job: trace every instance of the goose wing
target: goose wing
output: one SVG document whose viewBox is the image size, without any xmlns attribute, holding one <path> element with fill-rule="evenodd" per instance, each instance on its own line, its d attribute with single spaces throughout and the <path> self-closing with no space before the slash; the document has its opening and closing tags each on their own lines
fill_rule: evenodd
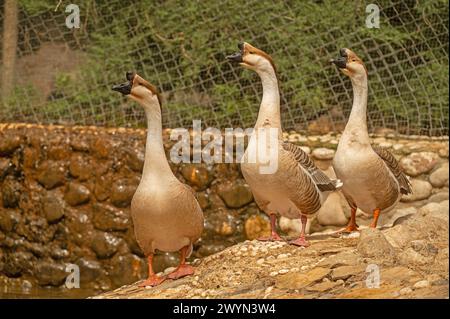
<svg viewBox="0 0 450 319">
<path fill-rule="evenodd" d="M 399 184 L 401 193 L 406 195 L 412 193 L 411 185 L 410 182 L 406 176 L 402 171 L 397 161 L 393 155 L 386 149 L 376 145 L 372 145 L 372 148 L 379 157 L 383 160 L 386 165 L 390 170 L 395 177 Z"/>
<path fill-rule="evenodd" d="M 308 172 L 320 191 L 334 191 L 340 188 L 342 184 L 340 180 L 332 180 L 324 173 L 318 168 L 308 154 L 299 147 L 291 143 L 287 142 L 283 142 L 283 149 L 288 152 L 291 153 L 299 165 Z"/>
</svg>

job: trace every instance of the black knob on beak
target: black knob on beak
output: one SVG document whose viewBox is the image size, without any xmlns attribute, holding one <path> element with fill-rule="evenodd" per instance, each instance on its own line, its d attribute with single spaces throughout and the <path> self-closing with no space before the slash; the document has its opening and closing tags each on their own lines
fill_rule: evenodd
<svg viewBox="0 0 450 319">
<path fill-rule="evenodd" d="M 346 48 L 342 48 L 341 47 L 340 52 L 341 57 L 347 57 L 347 55 Z"/>
<path fill-rule="evenodd" d="M 136 72 L 128 71 L 130 72 L 126 72 L 126 79 L 130 81 L 132 81 L 134 79 L 135 73 Z"/>
</svg>

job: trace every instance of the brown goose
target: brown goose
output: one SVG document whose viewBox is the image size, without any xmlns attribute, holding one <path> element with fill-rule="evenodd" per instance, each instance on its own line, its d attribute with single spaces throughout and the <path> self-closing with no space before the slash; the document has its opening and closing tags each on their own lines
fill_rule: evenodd
<svg viewBox="0 0 450 319">
<path fill-rule="evenodd" d="M 305 236 L 307 217 L 311 217 L 318 211 L 330 192 L 338 189 L 341 185 L 340 181 L 330 179 L 320 170 L 316 166 L 306 153 L 297 146 L 283 141 L 280 114 L 280 97 L 275 66 L 271 57 L 266 53 L 247 43 L 240 43 L 237 47 L 241 50 L 227 58 L 232 61 L 236 62 L 245 68 L 255 71 L 261 79 L 263 88 L 263 95 L 258 116 L 255 127 L 255 132 L 251 137 L 241 163 L 241 169 L 244 177 L 251 189 L 256 202 L 261 209 L 270 216 L 271 224 L 271 236 L 259 240 L 282 240 L 276 231 L 276 221 L 278 215 L 293 219 L 302 219 L 302 230 L 299 238 L 290 243 L 300 246 L 308 246 Z M 259 146 L 265 148 L 266 154 L 271 152 L 271 146 L 276 148 L 278 168 L 270 174 L 263 173 L 260 168 L 263 164 L 258 156 L 255 161 L 249 161 Z M 275 145 L 262 146 L 261 139 L 262 135 L 257 132 L 261 128 L 268 128 L 275 129 L 278 133 Z"/>
<path fill-rule="evenodd" d="M 137 74 L 128 72 L 126 76 L 127 82 L 113 86 L 113 90 L 117 91 L 137 102 L 144 108 L 146 114 L 148 127 L 143 174 L 139 185 L 133 197 L 131 204 L 131 214 L 133 221 L 136 240 L 148 259 L 149 277 L 139 286 L 156 286 L 166 279 L 165 277 L 159 277 L 154 273 L 152 265 L 153 256 L 156 250 L 167 252 L 180 251 L 181 257 L 180 264 L 176 270 L 168 275 L 167 278 L 175 279 L 195 273 L 193 267 L 184 263 L 186 258 L 192 253 L 193 243 L 200 238 L 203 228 L 203 214 L 192 189 L 178 180 L 172 172 L 166 158 L 162 138 L 162 128 L 160 99 L 156 88 Z"/>
<path fill-rule="evenodd" d="M 370 144 L 367 126 L 367 117 L 368 75 L 367 70 L 361 59 L 349 49 L 341 49 L 339 58 L 330 60 L 339 67 L 341 71 L 351 79 L 353 90 L 353 105 L 349 119 L 341 138 L 333 162 L 333 166 L 337 177 L 343 181 L 344 185 L 342 190 L 351 208 L 351 218 L 348 225 L 343 231 L 348 232 L 357 230 L 356 217 L 356 209 L 360 208 L 365 214 L 373 214 L 373 220 L 371 227 L 376 227 L 380 212 L 386 212 L 392 209 L 400 199 L 402 195 L 411 193 L 411 187 L 408 179 L 401 170 L 395 157 L 387 150 Z"/>
</svg>

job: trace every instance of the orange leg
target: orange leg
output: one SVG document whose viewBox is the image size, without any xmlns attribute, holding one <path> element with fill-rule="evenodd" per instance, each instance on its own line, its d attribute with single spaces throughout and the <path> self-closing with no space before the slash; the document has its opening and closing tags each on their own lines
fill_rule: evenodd
<svg viewBox="0 0 450 319">
<path fill-rule="evenodd" d="M 152 286 L 156 286 L 162 283 L 166 278 L 164 277 L 159 277 L 154 273 L 152 265 L 153 258 L 153 254 L 150 254 L 148 257 L 148 279 L 143 282 L 140 285 L 139 283 L 139 287 Z"/>
<path fill-rule="evenodd" d="M 373 215 L 373 220 L 370 226 L 372 228 L 376 228 L 380 212 L 380 208 L 379 210 L 378 208 L 374 210 Z"/>
<path fill-rule="evenodd" d="M 338 232 L 341 233 L 350 233 L 354 231 L 359 231 L 358 226 L 356 223 L 356 208 L 351 208 L 351 216 L 348 225 L 343 229 Z"/>
<path fill-rule="evenodd" d="M 185 261 L 187 253 L 189 246 L 184 246 L 180 251 L 181 256 L 180 257 L 180 263 L 176 270 L 169 274 L 168 277 L 170 279 L 177 279 L 186 276 L 194 274 L 194 269 L 195 268 L 190 265 L 185 264 Z"/>
<path fill-rule="evenodd" d="M 308 241 L 306 241 L 305 236 L 305 232 L 307 221 L 307 217 L 302 215 L 301 217 L 302 227 L 301 233 L 299 237 L 296 240 L 290 241 L 290 244 L 302 247 L 307 247 L 310 245 Z"/>
<path fill-rule="evenodd" d="M 271 227 L 271 235 L 268 237 L 262 237 L 257 239 L 260 241 L 283 241 L 283 240 L 279 235 L 276 230 L 276 218 L 277 218 L 275 214 L 269 214 Z"/>
</svg>

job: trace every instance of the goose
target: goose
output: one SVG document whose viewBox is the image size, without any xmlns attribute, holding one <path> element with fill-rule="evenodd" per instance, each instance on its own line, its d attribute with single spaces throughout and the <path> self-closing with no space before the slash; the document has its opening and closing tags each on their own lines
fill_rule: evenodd
<svg viewBox="0 0 450 319">
<path fill-rule="evenodd" d="M 292 219 L 300 219 L 302 224 L 300 236 L 296 239 L 289 242 L 294 245 L 308 247 L 309 243 L 305 240 L 305 230 L 308 217 L 313 217 L 327 197 L 329 193 L 340 188 L 342 183 L 338 180 L 332 180 L 319 169 L 310 158 L 300 147 L 282 140 L 282 132 L 280 112 L 280 99 L 277 74 L 273 60 L 267 53 L 245 42 L 238 44 L 239 51 L 227 57 L 229 61 L 240 64 L 244 68 L 255 71 L 261 79 L 263 90 L 263 94 L 256 123 L 248 144 L 241 161 L 241 171 L 253 194 L 255 201 L 262 211 L 269 215 L 272 235 L 258 239 L 264 241 L 283 241 L 276 230 L 276 222 L 278 217 L 282 216 Z M 261 172 L 262 161 L 259 157 L 250 161 L 257 146 L 264 148 L 270 153 L 272 147 L 276 149 L 278 167 L 273 173 L 267 174 Z M 273 129 L 278 133 L 275 145 L 263 146 L 263 134 L 257 133 L 265 131 L 260 129 Z"/>
<path fill-rule="evenodd" d="M 193 249 L 193 244 L 200 238 L 204 223 L 203 213 L 196 199 L 194 191 L 188 186 L 179 181 L 172 172 L 165 154 L 162 137 L 161 106 L 160 98 L 156 88 L 136 73 L 126 72 L 127 82 L 112 87 L 112 89 L 119 92 L 140 104 L 144 109 L 147 120 L 147 136 L 143 172 L 140 182 L 131 202 L 131 216 L 133 221 L 136 240 L 148 259 L 148 278 L 140 286 L 155 286 L 163 282 L 166 278 L 174 279 L 193 274 L 195 268 L 185 263 L 186 258 L 190 255 Z M 166 277 L 158 277 L 153 270 L 152 261 L 156 250 L 167 252 L 180 251 L 180 265 Z"/>
<path fill-rule="evenodd" d="M 368 73 L 363 61 L 350 49 L 345 48 L 340 50 L 340 57 L 331 60 L 342 72 L 350 78 L 353 89 L 353 104 L 349 118 L 339 142 L 332 164 L 337 177 L 344 182 L 342 191 L 351 209 L 351 216 L 347 226 L 341 232 L 350 232 L 359 230 L 356 221 L 356 212 L 357 208 L 367 215 L 373 214 L 373 219 L 370 227 L 376 228 L 380 212 L 387 212 L 393 209 L 403 194 L 408 194 L 412 192 L 410 182 L 400 168 L 396 159 L 388 150 L 375 145 L 371 145 L 368 132 L 367 121 Z"/>
</svg>

